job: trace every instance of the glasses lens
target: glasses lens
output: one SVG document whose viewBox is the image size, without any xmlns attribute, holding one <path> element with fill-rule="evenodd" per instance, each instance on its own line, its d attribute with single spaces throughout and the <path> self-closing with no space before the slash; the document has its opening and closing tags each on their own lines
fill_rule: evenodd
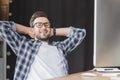
<svg viewBox="0 0 120 80">
<path fill-rule="evenodd" d="M 43 23 L 39 22 L 38 22 L 34 24 L 34 27 L 40 27 L 38 28 L 43 27 L 44 24 L 44 27 L 50 27 L 50 23 L 48 22 Z"/>
<path fill-rule="evenodd" d="M 50 27 L 50 23 L 43 23 L 45 27 Z"/>
</svg>

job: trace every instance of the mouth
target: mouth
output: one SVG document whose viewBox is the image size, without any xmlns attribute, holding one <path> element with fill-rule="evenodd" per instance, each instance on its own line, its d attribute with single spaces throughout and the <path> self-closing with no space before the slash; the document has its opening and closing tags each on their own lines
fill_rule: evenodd
<svg viewBox="0 0 120 80">
<path fill-rule="evenodd" d="M 38 33 L 45 35 L 49 33 L 47 32 L 49 31 L 45 30 Z"/>
</svg>

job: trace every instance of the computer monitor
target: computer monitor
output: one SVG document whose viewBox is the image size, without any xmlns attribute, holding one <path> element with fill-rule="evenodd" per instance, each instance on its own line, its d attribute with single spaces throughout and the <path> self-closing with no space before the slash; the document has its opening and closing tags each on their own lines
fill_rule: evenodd
<svg viewBox="0 0 120 80">
<path fill-rule="evenodd" d="M 94 15 L 94 66 L 97 67 L 120 67 L 120 0 L 95 0 L 94 13 L 95 17 Z"/>
</svg>

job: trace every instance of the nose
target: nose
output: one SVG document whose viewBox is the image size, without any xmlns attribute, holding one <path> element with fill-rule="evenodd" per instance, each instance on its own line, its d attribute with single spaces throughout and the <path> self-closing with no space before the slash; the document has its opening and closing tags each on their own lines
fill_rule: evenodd
<svg viewBox="0 0 120 80">
<path fill-rule="evenodd" d="M 45 29 L 46 28 L 45 25 L 42 25 L 42 28 Z"/>
<path fill-rule="evenodd" d="M 40 29 L 44 30 L 45 29 L 46 29 L 45 25 L 42 25 Z"/>
</svg>

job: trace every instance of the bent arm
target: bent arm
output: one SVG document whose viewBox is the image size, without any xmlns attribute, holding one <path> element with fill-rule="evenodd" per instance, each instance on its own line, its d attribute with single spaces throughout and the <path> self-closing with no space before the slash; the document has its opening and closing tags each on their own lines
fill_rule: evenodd
<svg viewBox="0 0 120 80">
<path fill-rule="evenodd" d="M 69 26 L 68 28 L 57 28 L 56 31 L 56 36 L 67 36 L 70 30 Z"/>
<path fill-rule="evenodd" d="M 28 31 L 29 28 L 23 25 L 17 24 L 16 22 L 16 31 L 19 33 L 24 34 L 28 34 L 28 33 L 29 29 Z"/>
<path fill-rule="evenodd" d="M 25 25 L 17 24 L 16 22 L 16 31 L 19 33 L 28 35 L 32 38 L 34 38 L 34 32 L 33 28 L 24 26 Z"/>
<path fill-rule="evenodd" d="M 52 35 L 53 37 L 55 32 L 55 36 L 67 36 L 70 30 L 70 28 L 68 27 L 64 28 L 56 28 L 54 33 L 54 29 L 52 27 L 51 30 L 51 37 Z"/>
<path fill-rule="evenodd" d="M 0 37 L 5 40 L 14 52 L 17 56 L 18 50 L 19 48 L 18 47 L 20 46 L 21 38 L 22 38 L 16 31 L 16 24 L 14 22 L 8 21 L 0 21 Z"/>
<path fill-rule="evenodd" d="M 60 35 L 67 36 L 67 37 L 64 41 L 58 42 L 60 41 L 56 42 L 55 46 L 56 45 L 58 46 L 61 47 L 61 50 L 62 48 L 65 53 L 65 55 L 66 55 L 76 48 L 83 40 L 84 39 L 86 34 L 86 30 L 84 29 L 77 28 L 71 27 L 70 28 L 66 28 L 62 29 L 57 32 L 57 29 L 56 31 L 56 35 Z"/>
</svg>

